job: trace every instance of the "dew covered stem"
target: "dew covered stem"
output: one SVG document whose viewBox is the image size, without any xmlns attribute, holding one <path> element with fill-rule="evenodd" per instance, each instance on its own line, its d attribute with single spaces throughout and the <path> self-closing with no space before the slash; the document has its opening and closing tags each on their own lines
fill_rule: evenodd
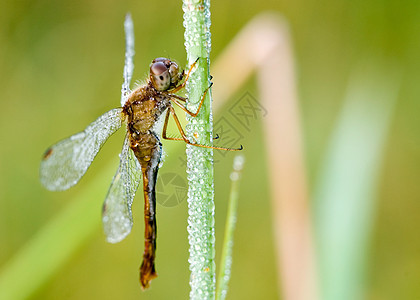
<svg viewBox="0 0 420 300">
<path fill-rule="evenodd" d="M 188 198 L 188 228 L 190 248 L 190 254 L 189 261 L 191 274 L 190 279 L 191 292 L 190 299 L 215 299 L 215 261 L 214 203 L 213 168 L 213 150 L 187 145 L 187 169 L 189 185 Z M 183 0 L 184 21 L 185 33 L 185 44 L 189 66 L 199 57 L 196 69 L 192 73 L 187 84 L 187 89 L 190 101 L 187 106 L 190 111 L 196 111 L 202 95 L 210 83 L 209 66 L 210 62 L 209 57 L 211 45 L 210 24 L 210 0 Z M 200 144 L 212 145 L 212 133 L 211 90 L 209 90 L 203 105 L 197 117 L 187 116 L 188 122 L 186 133 L 189 139 Z"/>
<path fill-rule="evenodd" d="M 228 204 L 228 209 L 225 229 L 225 233 L 221 257 L 220 267 L 217 281 L 216 300 L 224 300 L 226 297 L 228 289 L 228 285 L 231 273 L 233 244 L 233 237 L 236 223 L 239 194 L 239 184 L 244 163 L 244 158 L 242 155 L 238 155 L 234 158 L 233 167 L 233 171 L 230 176 L 231 182 L 231 189 Z"/>
</svg>

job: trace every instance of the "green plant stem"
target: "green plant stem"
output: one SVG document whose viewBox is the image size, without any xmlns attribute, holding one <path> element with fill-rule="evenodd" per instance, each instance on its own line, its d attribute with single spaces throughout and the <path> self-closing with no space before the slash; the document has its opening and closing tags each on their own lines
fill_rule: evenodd
<svg viewBox="0 0 420 300">
<path fill-rule="evenodd" d="M 225 232 L 220 265 L 220 269 L 217 280 L 216 300 L 222 300 L 226 298 L 231 271 L 232 260 L 233 238 L 236 222 L 237 210 L 239 194 L 239 184 L 244 162 L 244 158 L 242 155 L 238 155 L 234 158 L 233 171 L 230 176 L 231 182 L 231 186 L 227 216 L 225 228 Z"/>
<path fill-rule="evenodd" d="M 187 169 L 189 185 L 188 198 L 188 228 L 190 248 L 189 267 L 191 272 L 190 281 L 190 299 L 215 299 L 215 264 L 214 260 L 215 254 L 214 211 L 213 168 L 213 150 L 187 145 Z M 190 65 L 198 58 L 197 66 L 190 76 L 187 86 L 189 100 L 187 106 L 190 111 L 196 111 L 203 93 L 210 83 L 209 76 L 209 58 L 211 41 L 210 36 L 210 0 L 201 1 L 183 0 L 185 36 L 185 45 L 187 53 L 187 60 Z M 198 116 L 194 118 L 187 116 L 188 122 L 186 133 L 189 139 L 200 144 L 212 145 L 212 134 L 211 91 L 209 91 Z"/>
</svg>

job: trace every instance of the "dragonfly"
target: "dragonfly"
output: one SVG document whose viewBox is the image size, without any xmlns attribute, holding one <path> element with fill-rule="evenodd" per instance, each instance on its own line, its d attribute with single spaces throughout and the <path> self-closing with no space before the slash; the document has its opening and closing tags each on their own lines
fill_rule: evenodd
<svg viewBox="0 0 420 300">
<path fill-rule="evenodd" d="M 242 150 L 242 146 L 236 149 L 198 144 L 187 137 L 174 110 L 174 104 L 193 117 L 197 116 L 202 106 L 207 93 L 211 85 L 204 91 L 196 112 L 189 111 L 185 105 L 187 98 L 174 94 L 184 88 L 191 73 L 199 61 L 192 63 L 187 73 L 181 70 L 176 62 L 162 57 L 154 59 L 150 65 L 148 82 L 131 91 L 130 86 L 133 70 L 134 42 L 133 25 L 131 17 L 127 15 L 124 25 L 126 34 L 126 50 L 124 72 L 124 79 L 122 87 L 121 106 L 105 113 L 89 125 L 81 132 L 75 134 L 57 143 L 46 150 L 41 161 L 40 172 L 41 183 L 48 189 L 52 191 L 59 191 L 66 190 L 78 183 L 89 167 L 99 151 L 109 137 L 125 124 L 126 133 L 120 157 L 119 166 L 114 176 L 103 205 L 102 214 L 103 228 L 108 242 L 116 243 L 122 240 L 130 233 L 133 222 L 131 207 L 138 187 L 143 177 L 144 213 L 145 226 L 143 259 L 140 269 L 140 284 L 143 289 L 148 289 L 151 280 L 157 277 L 155 266 L 156 242 L 157 229 L 156 218 L 156 200 L 155 189 L 162 152 L 162 147 L 156 127 L 161 116 L 165 116 L 162 133 L 162 139 L 181 141 L 193 146 L 230 151 L 237 151 Z M 182 137 L 169 137 L 167 133 L 168 121 L 172 117 Z"/>
</svg>

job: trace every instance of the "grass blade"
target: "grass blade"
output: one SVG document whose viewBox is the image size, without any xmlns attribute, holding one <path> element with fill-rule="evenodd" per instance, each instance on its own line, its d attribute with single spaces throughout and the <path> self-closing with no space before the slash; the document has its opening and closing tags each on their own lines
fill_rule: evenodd
<svg viewBox="0 0 420 300">
<path fill-rule="evenodd" d="M 361 67 L 355 73 L 350 83 L 344 105 L 336 127 L 331 138 L 319 179 L 315 195 L 315 213 L 321 284 L 321 299 L 329 300 L 338 299 L 363 299 L 364 269 L 366 262 L 366 249 L 375 214 L 375 193 L 386 137 L 398 91 L 399 83 L 392 68 L 388 68 L 384 71 L 380 70 L 377 66 L 364 64 L 368 67 Z"/>
<path fill-rule="evenodd" d="M 218 300 L 222 300 L 226 298 L 231 271 L 232 260 L 233 238 L 236 222 L 238 201 L 239 197 L 239 185 L 244 162 L 244 158 L 242 155 L 238 155 L 234 158 L 233 171 L 230 176 L 231 182 L 231 189 L 228 204 L 228 208 L 224 239 L 222 251 L 222 255 L 220 265 L 220 269 L 217 280 L 216 299 Z"/>
</svg>

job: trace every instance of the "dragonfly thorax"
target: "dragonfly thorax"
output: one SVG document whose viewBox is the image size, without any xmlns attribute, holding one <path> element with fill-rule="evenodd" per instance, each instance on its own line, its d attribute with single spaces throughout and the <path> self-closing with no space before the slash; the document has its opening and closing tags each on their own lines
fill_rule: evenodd
<svg viewBox="0 0 420 300">
<path fill-rule="evenodd" d="M 126 116 L 128 130 L 138 134 L 145 134 L 152 130 L 160 116 L 170 104 L 169 97 L 157 91 L 149 85 L 145 85 L 135 90 L 130 96 L 124 107 L 124 113 Z"/>
</svg>

